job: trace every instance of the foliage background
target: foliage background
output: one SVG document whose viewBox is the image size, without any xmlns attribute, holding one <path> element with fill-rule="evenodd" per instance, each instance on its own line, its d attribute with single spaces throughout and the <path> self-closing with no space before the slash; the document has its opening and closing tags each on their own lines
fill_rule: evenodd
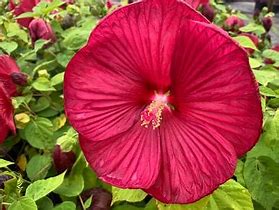
<svg viewBox="0 0 279 210">
<path fill-rule="evenodd" d="M 240 159 L 234 177 L 223 185 L 212 194 L 193 204 L 185 205 L 165 205 L 155 200 L 140 190 L 123 190 L 108 185 L 99 180 L 87 164 L 77 142 L 77 134 L 68 123 L 64 113 L 62 92 L 64 71 L 67 64 L 76 51 L 85 44 L 91 31 L 102 17 L 113 10 L 116 6 L 108 10 L 104 1 L 100 0 L 76 0 L 75 4 L 61 8 L 61 0 L 56 0 L 49 4 L 39 4 L 29 16 L 41 17 L 49 21 L 57 37 L 57 42 L 45 48 L 46 40 L 38 40 L 33 47 L 28 32 L 19 26 L 15 18 L 8 9 L 8 0 L 1 0 L 0 5 L 0 48 L 1 54 L 8 54 L 15 58 L 22 71 L 28 74 L 28 84 L 20 89 L 21 95 L 13 98 L 13 105 L 15 109 L 15 120 L 18 134 L 9 136 L 5 142 L 0 146 L 0 201 L 3 209 L 16 210 L 53 210 L 92 209 L 92 196 L 85 198 L 84 193 L 87 189 L 100 188 L 107 190 L 113 194 L 112 209 L 125 210 L 143 209 L 178 210 L 221 210 L 279 209 L 279 70 L 279 53 L 270 49 L 272 45 L 264 28 L 261 23 L 260 18 L 264 16 L 273 16 L 265 11 L 253 21 L 239 12 L 233 10 L 222 3 L 211 2 L 217 14 L 214 23 L 222 27 L 226 18 L 233 14 L 245 20 L 247 24 L 239 31 L 255 33 L 262 42 L 257 46 L 247 38 L 240 37 L 236 32 L 229 32 L 242 46 L 254 49 L 254 53 L 250 55 L 250 65 L 260 86 L 260 90 L 264 115 L 263 133 L 259 142 L 246 156 Z M 58 163 L 70 166 L 66 172 L 59 173 L 57 167 Z M 74 154 L 73 165 L 66 160 L 62 154 Z M 274 64 L 264 64 L 266 58 L 272 59 Z M 61 152 L 56 145 L 60 145 Z M 122 1 L 122 5 L 128 3 Z"/>
</svg>

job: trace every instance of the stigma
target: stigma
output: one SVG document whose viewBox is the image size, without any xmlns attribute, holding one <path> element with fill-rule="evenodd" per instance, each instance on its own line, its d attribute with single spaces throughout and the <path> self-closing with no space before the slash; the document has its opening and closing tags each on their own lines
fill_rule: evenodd
<svg viewBox="0 0 279 210">
<path fill-rule="evenodd" d="M 151 124 L 154 130 L 155 129 L 159 127 L 161 125 L 162 117 L 163 110 L 166 108 L 170 108 L 168 106 L 168 100 L 169 92 L 168 92 L 165 94 L 157 94 L 155 91 L 155 95 L 152 101 L 141 113 L 141 126 L 148 128 Z"/>
</svg>

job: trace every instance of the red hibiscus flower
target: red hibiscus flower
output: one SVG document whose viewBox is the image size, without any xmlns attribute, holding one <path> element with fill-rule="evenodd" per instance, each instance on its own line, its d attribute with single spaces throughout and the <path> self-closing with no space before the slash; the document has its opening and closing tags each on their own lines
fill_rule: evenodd
<svg viewBox="0 0 279 210">
<path fill-rule="evenodd" d="M 262 23 L 267 33 L 268 32 L 269 32 L 272 26 L 272 18 L 268 16 L 267 17 L 263 17 L 262 19 Z"/>
<path fill-rule="evenodd" d="M 2 143 L 6 138 L 10 130 L 11 131 L 15 133 L 15 127 L 13 119 L 13 107 L 11 101 L 11 96 L 15 96 L 17 94 L 17 90 L 15 81 L 22 81 L 22 79 L 25 75 L 20 72 L 19 68 L 16 63 L 10 56 L 6 55 L 0 55 L 0 111 L 1 109 L 0 116 L 0 143 Z"/>
<path fill-rule="evenodd" d="M 41 1 L 39 0 L 20 0 L 20 2 L 17 6 L 14 2 L 14 0 L 10 0 L 10 9 L 13 10 L 14 15 L 17 16 L 18 16 L 24 13 L 28 12 L 32 12 L 33 7 L 34 7 Z M 29 24 L 32 20 L 34 18 L 19 18 L 21 19 L 17 19 L 18 23 L 22 26 L 27 28 Z"/>
<path fill-rule="evenodd" d="M 18 73 L 20 72 L 19 68 L 16 63 L 10 56 L 6 55 L 0 55 L 0 84 L 2 84 L 2 85 L 7 92 L 9 96 L 15 96 L 17 92 L 17 89 L 15 84 L 13 81 L 12 76 L 14 73 Z"/>
<path fill-rule="evenodd" d="M 33 20 L 32 20 L 28 27 L 32 41 L 33 45 L 38 39 L 50 40 L 51 43 L 53 43 L 56 41 L 56 37 L 55 34 L 52 29 L 49 23 L 42 19 L 35 19 Z"/>
<path fill-rule="evenodd" d="M 227 30 L 234 31 L 238 31 L 238 29 L 244 26 L 244 21 L 238 17 L 234 15 L 233 15 L 229 17 L 225 20 L 224 24 L 224 28 Z"/>
<path fill-rule="evenodd" d="M 258 87 L 251 71 L 246 52 L 224 32 L 211 24 L 201 15 L 182 1 L 172 0 L 145 0 L 120 8 L 101 21 L 91 34 L 87 45 L 78 52 L 69 63 L 66 71 L 64 88 L 66 113 L 75 129 L 79 132 L 81 147 L 89 163 L 101 179 L 113 185 L 124 188 L 140 188 L 164 203 L 188 203 L 193 202 L 210 193 L 232 176 L 236 166 L 237 158 L 243 155 L 255 145 L 261 132 L 262 116 Z"/>
<path fill-rule="evenodd" d="M 1 109 L 0 116 L 0 143 L 2 143 L 6 138 L 10 130 L 11 131 L 15 133 L 15 127 L 13 119 L 13 108 L 9 94 L 6 91 L 2 84 L 0 82 L 0 111 Z"/>
<path fill-rule="evenodd" d="M 111 0 L 107 0 L 106 2 L 106 6 L 109 10 L 110 9 L 113 7 L 113 2 L 112 4 Z"/>
</svg>

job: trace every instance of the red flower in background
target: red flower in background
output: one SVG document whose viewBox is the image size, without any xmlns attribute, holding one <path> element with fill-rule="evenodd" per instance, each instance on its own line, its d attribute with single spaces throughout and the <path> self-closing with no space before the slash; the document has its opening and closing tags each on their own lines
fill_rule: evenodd
<svg viewBox="0 0 279 210">
<path fill-rule="evenodd" d="M 188 203 L 193 202 L 210 193 L 233 175 L 238 157 L 242 156 L 256 144 L 261 131 L 262 115 L 258 88 L 250 68 L 246 52 L 241 48 L 224 32 L 211 24 L 201 15 L 182 1 L 170 0 L 146 0 L 120 8 L 101 21 L 91 34 L 87 45 L 74 56 L 67 67 L 64 86 L 65 108 L 68 118 L 80 135 L 80 144 L 89 163 L 101 179 L 113 185 L 124 188 L 141 188 L 161 201 L 168 203 Z"/>
<path fill-rule="evenodd" d="M 233 15 L 229 17 L 225 20 L 224 24 L 224 28 L 228 30 L 234 31 L 238 31 L 238 29 L 244 26 L 244 21 L 238 17 L 234 15 Z"/>
<path fill-rule="evenodd" d="M 17 6 L 14 2 L 14 0 L 10 0 L 10 10 L 13 10 L 14 15 L 17 16 L 18 16 L 24 13 L 28 12 L 32 12 L 33 7 L 34 7 L 41 1 L 39 0 L 20 0 L 20 2 Z M 33 19 L 34 18 L 21 18 L 16 21 L 22 26 L 27 28 L 29 24 Z"/>
<path fill-rule="evenodd" d="M 13 80 L 14 75 L 20 75 L 21 73 L 16 63 L 10 56 L 6 55 L 0 55 L 0 111 L 0 143 L 2 143 L 6 138 L 10 130 L 11 131 L 15 133 L 15 127 L 13 119 L 13 108 L 11 100 L 11 97 L 16 95 L 17 94 L 17 90 L 16 85 Z"/>
<path fill-rule="evenodd" d="M 0 116 L 0 143 L 2 143 L 6 138 L 10 130 L 11 131 L 14 133 L 16 131 L 13 119 L 13 108 L 9 94 L 6 91 L 2 84 L 0 82 L 0 111 L 1 109 Z"/>
<path fill-rule="evenodd" d="M 268 32 L 269 32 L 272 26 L 272 18 L 270 17 L 263 17 L 262 19 L 262 23 L 267 33 Z"/>
<path fill-rule="evenodd" d="M 55 34 L 52 29 L 49 23 L 42 19 L 36 19 L 32 20 L 28 27 L 30 34 L 33 45 L 37 40 L 42 39 L 46 40 L 50 40 L 51 43 L 53 43 L 56 41 L 56 37 Z"/>
<path fill-rule="evenodd" d="M 17 92 L 17 88 L 12 79 L 12 74 L 14 73 L 18 73 L 20 72 L 19 68 L 16 63 L 10 56 L 6 55 L 0 55 L 0 85 L 1 83 L 3 87 L 9 96 L 15 96 Z"/>
<path fill-rule="evenodd" d="M 208 3 L 204 4 L 201 4 L 201 8 L 200 8 L 201 10 L 201 12 L 211 23 L 214 19 L 215 15 L 215 11 L 213 7 Z"/>
<path fill-rule="evenodd" d="M 113 7 L 113 2 L 112 4 L 111 0 L 107 0 L 106 2 L 106 6 L 109 10 L 110 9 Z"/>
</svg>

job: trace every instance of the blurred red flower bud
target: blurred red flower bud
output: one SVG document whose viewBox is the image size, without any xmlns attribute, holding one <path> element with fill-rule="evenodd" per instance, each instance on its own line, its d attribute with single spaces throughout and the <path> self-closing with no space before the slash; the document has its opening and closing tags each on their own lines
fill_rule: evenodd
<svg viewBox="0 0 279 210">
<path fill-rule="evenodd" d="M 214 19 L 215 15 L 215 11 L 213 7 L 208 3 L 206 4 L 202 4 L 201 7 L 201 12 L 211 23 Z"/>
<path fill-rule="evenodd" d="M 28 76 L 25 74 L 21 72 L 14 72 L 10 74 L 12 80 L 14 84 L 21 86 L 25 86 L 27 83 Z"/>
<path fill-rule="evenodd" d="M 32 41 L 33 45 L 37 40 L 41 39 L 48 40 L 50 40 L 52 44 L 53 43 L 56 41 L 56 37 L 49 23 L 42 19 L 35 19 L 33 20 L 32 20 L 28 27 L 29 29 L 30 34 Z"/>
<path fill-rule="evenodd" d="M 227 30 L 234 31 L 238 31 L 239 28 L 244 26 L 244 21 L 238 17 L 234 15 L 233 15 L 229 17 L 225 20 L 224 24 L 224 28 Z"/>
<path fill-rule="evenodd" d="M 106 3 L 106 5 L 107 9 L 111 9 L 113 5 L 111 1 L 109 0 L 107 0 Z"/>
<path fill-rule="evenodd" d="M 32 12 L 33 7 L 34 7 L 41 1 L 39 0 L 22 0 L 17 4 L 13 1 L 15 0 L 10 0 L 9 3 L 9 8 L 11 11 L 12 9 L 15 16 L 18 16 L 24 13 L 28 12 Z M 30 23 L 31 22 L 33 18 L 21 18 L 16 21 L 22 26 L 27 28 Z"/>
<path fill-rule="evenodd" d="M 264 29 L 265 27 L 266 32 L 269 32 L 272 26 L 272 18 L 270 17 L 263 17 L 262 22 Z"/>
<path fill-rule="evenodd" d="M 81 197 L 84 202 L 92 196 L 92 199 L 93 201 L 90 207 L 88 208 L 91 210 L 110 210 L 110 206 L 112 201 L 112 194 L 106 190 L 101 188 L 95 188 L 87 190 L 86 191 L 82 193 Z"/>
<path fill-rule="evenodd" d="M 4 183 L 9 180 L 13 178 L 14 177 L 8 174 L 1 174 L 0 177 L 0 189 L 3 189 L 4 187 Z"/>
<path fill-rule="evenodd" d="M 72 170 L 71 169 L 76 159 L 76 157 L 75 153 L 71 151 L 69 152 L 63 152 L 61 149 L 60 145 L 56 145 L 53 154 L 54 166 L 57 173 L 61 173 L 68 169 L 68 170 Z"/>
</svg>

